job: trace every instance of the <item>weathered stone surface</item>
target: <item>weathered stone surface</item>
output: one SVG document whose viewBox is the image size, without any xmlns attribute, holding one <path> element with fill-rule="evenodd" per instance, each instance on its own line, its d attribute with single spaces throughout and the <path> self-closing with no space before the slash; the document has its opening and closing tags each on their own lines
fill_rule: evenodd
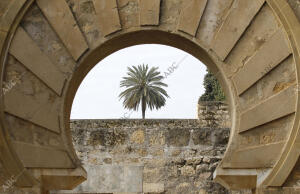
<svg viewBox="0 0 300 194">
<path fill-rule="evenodd" d="M 196 169 L 196 173 L 200 173 L 207 172 L 209 169 L 209 165 L 207 164 L 201 164 L 197 166 Z"/>
<path fill-rule="evenodd" d="M 256 53 L 249 59 L 245 63 L 244 67 L 239 70 L 233 77 L 233 80 L 237 89 L 239 95 L 249 88 L 251 86 L 258 80 L 264 76 L 279 64 L 287 57 L 290 55 L 291 51 L 285 36 L 284 32 L 280 28 L 270 39 L 266 41 Z M 249 74 L 250 72 L 251 76 L 245 76 Z"/>
<path fill-rule="evenodd" d="M 160 6 L 161 0 L 141 0 L 139 1 L 140 9 L 140 25 L 158 25 L 159 23 Z"/>
<path fill-rule="evenodd" d="M 121 28 L 120 20 L 118 11 L 117 6 L 116 0 L 94 0 L 94 4 L 96 12 L 96 13 L 101 31 L 102 32 L 104 36 L 106 36 L 110 34 L 120 30 Z"/>
<path fill-rule="evenodd" d="M 93 165 L 89 166 L 85 166 L 88 173 L 88 177 L 86 182 L 79 186 L 76 192 L 85 193 L 87 192 L 92 193 L 122 193 L 120 192 L 129 193 L 137 193 L 142 192 L 143 185 L 142 184 L 142 176 L 143 168 L 139 166 L 129 166 L 123 165 L 125 166 L 113 165 L 104 165 L 96 166 Z M 63 193 L 71 193 L 66 191 Z"/>
<path fill-rule="evenodd" d="M 57 68 L 52 63 L 48 57 L 43 53 L 40 50 L 33 41 L 24 30 L 21 26 L 17 31 L 11 46 L 10 49 L 10 53 L 16 58 L 31 71 L 49 87 L 55 91 L 59 95 L 60 95 L 65 82 L 65 78 L 61 72 L 59 72 Z M 33 56 L 36 60 L 30 60 Z"/>
<path fill-rule="evenodd" d="M 240 69 L 244 66 L 244 65 L 255 52 L 277 31 L 280 26 L 280 24 L 273 12 L 271 8 L 266 4 L 264 4 L 261 9 L 253 19 L 250 26 L 246 30 L 237 43 L 228 55 L 225 61 L 226 68 L 224 68 L 226 75 L 230 77 Z"/>
<path fill-rule="evenodd" d="M 221 0 L 223 1 L 215 0 L 208 0 L 206 6 L 205 11 L 202 16 L 198 30 L 196 36 L 196 40 L 207 47 L 209 47 L 210 46 L 213 39 L 219 28 L 222 24 L 226 18 L 228 11 L 232 6 L 234 0 Z"/>
<path fill-rule="evenodd" d="M 0 193 L 3 194 L 39 194 L 41 193 L 41 189 L 37 188 L 28 188 L 18 189 L 17 187 L 13 187 L 9 189 L 5 192 L 4 191 Z"/>
<path fill-rule="evenodd" d="M 117 0 L 117 2 L 119 9 L 118 8 L 120 19 L 121 25 L 124 30 L 132 28 L 136 28 L 140 27 L 140 7 L 139 0 Z"/>
<path fill-rule="evenodd" d="M 23 28 L 34 42 L 39 48 L 51 61 L 57 68 L 60 72 L 64 74 L 67 79 L 73 72 L 76 65 L 76 63 L 72 56 L 53 28 L 49 23 L 47 19 L 42 12 L 38 6 L 34 3 L 29 9 L 24 16 L 21 23 L 22 28 Z"/>
<path fill-rule="evenodd" d="M 8 124 L 11 128 L 10 133 L 11 139 L 14 141 L 20 142 L 37 145 L 40 146 L 45 146 L 50 147 L 54 149 L 59 149 L 63 146 L 63 142 L 59 134 L 55 133 L 44 128 L 27 121 L 11 115 L 9 114 L 5 114 L 5 118 L 7 119 Z"/>
<path fill-rule="evenodd" d="M 229 13 L 218 32 L 212 44 L 212 48 L 223 61 L 232 49 L 238 40 L 259 10 L 265 1 L 263 0 L 247 1 L 249 0 L 236 0 Z"/>
<path fill-rule="evenodd" d="M 146 133 L 149 133 L 149 145 L 151 146 L 160 145 L 164 145 L 166 141 L 165 132 L 163 131 L 157 130 L 156 133 L 152 133 L 154 132 L 151 130 L 150 130 Z"/>
<path fill-rule="evenodd" d="M 294 12 L 296 15 L 299 21 L 300 21 L 300 10 L 299 1 L 295 0 L 287 0 L 287 1 L 291 7 L 294 11 Z"/>
<path fill-rule="evenodd" d="M 245 112 L 241 114 L 241 121 L 240 132 L 246 131 L 255 127 L 269 122 L 295 112 L 296 97 L 295 96 L 295 88 L 293 87 L 289 87 L 291 88 L 286 89 L 261 103 Z M 264 114 L 266 113 L 261 110 L 268 111 L 268 114 Z M 283 112 L 281 112 L 275 111 L 279 109 Z M 278 104 L 275 108 L 274 104 Z"/>
<path fill-rule="evenodd" d="M 10 0 L 4 0 L 0 2 L 0 18 L 3 14 L 4 12 L 5 14 L 5 8 L 6 10 L 8 3 L 9 5 Z"/>
<path fill-rule="evenodd" d="M 228 107 L 228 104 L 227 104 L 223 102 L 203 102 L 199 101 L 198 104 L 198 116 L 201 127 L 206 128 L 212 128 L 216 127 L 225 128 L 230 128 L 231 126 L 230 115 Z"/>
<path fill-rule="evenodd" d="M 51 3 L 46 0 L 36 0 L 37 4 L 40 8 L 56 32 L 75 60 L 78 60 L 81 55 L 89 48 L 80 30 L 79 29 L 77 24 L 66 2 L 67 1 L 56 0 L 52 0 Z M 71 32 L 72 36 L 69 36 Z"/>
<path fill-rule="evenodd" d="M 291 121 L 295 120 L 295 116 L 296 115 L 292 114 L 290 115 L 289 115 L 265 124 L 254 128 L 244 132 L 246 133 L 240 133 L 241 142 L 240 140 L 239 148 L 242 149 L 249 147 L 259 146 L 273 143 L 282 142 L 286 140 L 288 136 L 288 132 L 287 131 L 290 126 L 291 128 Z"/>
<path fill-rule="evenodd" d="M 174 128 L 176 129 L 172 129 L 168 130 L 168 131 L 166 135 L 166 141 L 169 146 L 188 146 L 190 138 L 190 131 L 188 130 L 177 128 L 179 129 Z"/>
<path fill-rule="evenodd" d="M 192 134 L 193 143 L 196 145 L 203 144 L 203 143 L 206 144 L 211 143 L 211 132 L 210 128 L 203 128 L 199 130 L 194 130 L 194 132 Z"/>
<path fill-rule="evenodd" d="M 165 169 L 164 167 L 145 167 L 143 171 L 143 182 L 146 183 L 159 183 L 164 182 L 165 178 L 166 178 Z"/>
<path fill-rule="evenodd" d="M 214 140 L 212 135 L 208 136 L 200 136 L 203 131 L 201 122 L 194 120 L 88 120 L 73 120 L 71 124 L 74 142 L 77 153 L 92 179 L 88 177 L 88 182 L 70 192 L 100 192 L 127 193 L 131 189 L 123 187 L 125 179 L 122 179 L 123 171 L 112 173 L 113 169 L 116 165 L 119 170 L 126 167 L 130 175 L 134 177 L 126 179 L 126 185 L 131 185 L 131 188 L 137 188 L 142 184 L 141 192 L 146 193 L 181 193 L 185 191 L 187 193 L 196 193 L 201 189 L 210 193 L 211 191 L 229 193 L 217 184 L 212 182 L 212 174 L 225 151 L 228 135 L 222 137 L 225 142 L 218 142 Z M 212 134 L 224 133 L 229 134 L 229 128 L 222 128 L 215 124 L 215 128 L 204 128 Z M 213 108 L 219 103 L 208 103 L 205 109 L 210 110 L 219 110 L 215 115 L 220 115 L 227 110 L 226 106 L 221 106 L 217 109 Z M 198 181 L 199 185 L 187 184 L 193 180 Z M 120 173 L 122 176 L 113 178 L 113 176 Z M 141 169 L 142 174 L 142 178 L 138 175 Z M 208 114 L 206 111 L 201 114 Z M 202 121 L 207 117 L 203 116 Z M 122 134 L 120 137 L 115 134 Z M 110 180 L 115 182 L 110 184 Z M 135 166 L 141 166 L 137 169 Z M 111 187 L 114 186 L 115 190 Z"/>
<path fill-rule="evenodd" d="M 0 46 L 4 45 L 6 37 L 6 35 L 8 33 L 5 32 L 0 32 Z"/>
<path fill-rule="evenodd" d="M 134 132 L 131 136 L 131 141 L 134 143 L 139 144 L 143 144 L 145 140 L 144 133 L 144 131 L 142 130 L 136 130 L 138 131 L 134 131 Z"/>
<path fill-rule="evenodd" d="M 99 21 L 99 19 L 96 13 L 95 5 L 93 0 L 67 0 L 67 2 L 77 22 L 80 29 L 84 35 L 86 39 L 87 43 L 91 49 L 92 49 L 98 46 L 104 38 L 100 28 Z"/>
<path fill-rule="evenodd" d="M 224 167 L 231 168 L 246 168 L 250 169 L 261 168 L 261 167 L 268 168 L 273 167 L 275 163 L 277 158 L 277 153 L 284 144 L 284 142 L 276 142 L 278 143 L 265 144 L 265 145 L 250 147 L 240 150 L 239 150 L 232 155 L 231 162 L 230 163 L 224 162 Z"/>
<path fill-rule="evenodd" d="M 56 107 L 51 104 L 44 101 L 40 101 L 39 104 L 35 103 L 36 101 L 32 96 L 26 95 L 25 95 L 19 91 L 15 90 L 11 90 L 11 91 L 7 93 L 4 99 L 5 107 L 5 112 L 16 116 L 31 122 L 35 124 L 57 133 L 60 133 L 60 129 L 59 125 L 58 114 Z M 22 98 L 22 101 L 17 100 Z M 33 104 L 37 104 L 36 106 L 33 106 Z M 15 102 L 19 102 L 20 103 L 15 103 Z"/>
<path fill-rule="evenodd" d="M 181 12 L 178 26 L 178 30 L 185 32 L 193 36 L 195 36 L 202 16 L 206 6 L 207 2 L 207 0 L 187 0 L 185 1 L 184 1 L 182 5 L 183 5 Z"/>
<path fill-rule="evenodd" d="M 36 168 L 73 168 L 74 166 L 67 153 L 67 152 L 60 150 L 56 150 L 51 148 L 38 146 L 36 145 L 18 142 L 13 142 L 13 145 L 18 155 L 25 167 Z"/>
<path fill-rule="evenodd" d="M 249 107 L 253 107 L 258 104 L 286 89 L 291 86 L 296 84 L 296 75 L 294 71 L 296 67 L 295 68 L 295 63 L 292 56 L 290 56 L 270 72 L 264 77 L 259 80 L 251 87 L 247 90 L 239 97 L 239 101 L 241 112 L 246 111 Z M 281 76 L 285 74 L 287 76 Z M 299 90 L 296 87 L 295 90 Z"/>
<path fill-rule="evenodd" d="M 158 183 L 144 183 L 143 185 L 143 189 L 144 193 L 163 193 L 165 191 L 164 188 L 164 184 Z"/>
<path fill-rule="evenodd" d="M 172 0 L 170 1 L 166 0 L 162 0 L 161 5 L 161 10 L 163 10 L 163 12 L 161 12 L 160 19 L 160 26 L 164 29 L 171 31 L 175 31 L 176 30 L 179 19 L 180 14 L 182 5 L 182 1 L 176 0 Z"/>
<path fill-rule="evenodd" d="M 181 170 L 181 174 L 184 176 L 193 176 L 195 174 L 195 170 L 194 167 L 190 166 L 185 166 L 180 169 Z"/>
<path fill-rule="evenodd" d="M 122 144 L 124 143 L 127 136 L 124 132 L 112 131 L 107 132 L 101 131 L 92 131 L 90 135 L 89 144 L 94 145 L 110 146 L 119 145 L 117 144 Z"/>
</svg>

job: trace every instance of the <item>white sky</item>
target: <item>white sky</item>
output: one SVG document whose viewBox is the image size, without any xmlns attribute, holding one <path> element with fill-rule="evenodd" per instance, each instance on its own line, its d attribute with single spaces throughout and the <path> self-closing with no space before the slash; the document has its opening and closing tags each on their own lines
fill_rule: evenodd
<svg viewBox="0 0 300 194">
<path fill-rule="evenodd" d="M 179 66 L 167 78 L 162 81 L 168 85 L 166 90 L 170 97 L 166 100 L 166 105 L 157 111 L 155 110 L 151 111 L 147 109 L 146 114 L 146 118 L 196 118 L 197 112 L 197 102 L 199 97 L 204 93 L 203 80 L 206 70 L 205 65 L 197 59 L 183 51 L 173 47 L 163 45 L 151 44 L 139 45 L 130 47 L 117 51 L 98 63 L 88 74 L 81 84 L 77 92 L 72 106 L 71 119 L 117 119 L 126 116 L 132 119 L 137 118 L 141 118 L 141 109 L 137 112 L 132 112 L 123 108 L 123 100 L 119 100 L 118 96 L 124 89 L 119 87 L 122 77 L 126 76 L 128 66 L 143 64 L 148 64 L 150 67 L 157 66 L 163 75 L 167 70 L 174 63 Z M 181 61 L 181 64 L 177 64 Z"/>
</svg>

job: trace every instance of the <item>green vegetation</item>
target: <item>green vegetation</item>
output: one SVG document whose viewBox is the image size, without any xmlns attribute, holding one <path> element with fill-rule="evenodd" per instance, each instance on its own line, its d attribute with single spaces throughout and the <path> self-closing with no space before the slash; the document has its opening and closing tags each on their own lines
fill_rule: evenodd
<svg viewBox="0 0 300 194">
<path fill-rule="evenodd" d="M 165 105 L 166 101 L 165 97 L 169 97 L 166 91 L 161 87 L 167 87 L 167 84 L 163 83 L 162 81 L 164 78 L 158 70 L 158 67 L 153 67 L 149 70 L 148 65 L 141 65 L 128 67 L 127 77 L 124 77 L 119 86 L 127 88 L 122 92 L 120 93 L 119 97 L 120 99 L 124 98 L 123 104 L 124 108 L 131 110 L 137 111 L 141 103 L 142 111 L 142 118 L 145 119 L 145 114 L 147 107 L 151 110 L 155 108 L 155 109 L 159 109 Z"/>
<path fill-rule="evenodd" d="M 207 73 L 204 78 L 204 83 L 205 93 L 201 96 L 199 100 L 202 101 L 224 101 L 225 99 L 225 95 L 218 81 L 214 75 L 208 70 L 207 69 Z"/>
</svg>

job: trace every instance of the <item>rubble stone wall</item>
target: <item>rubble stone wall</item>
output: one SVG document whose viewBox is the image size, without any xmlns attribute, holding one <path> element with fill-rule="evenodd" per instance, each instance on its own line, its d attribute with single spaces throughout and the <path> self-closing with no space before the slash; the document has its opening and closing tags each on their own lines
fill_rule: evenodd
<svg viewBox="0 0 300 194">
<path fill-rule="evenodd" d="M 229 113 L 225 104 L 219 102 L 211 103 L 199 103 L 199 119 L 181 120 L 166 119 L 164 120 L 92 120 L 74 120 L 70 123 L 73 134 L 73 140 L 78 155 L 88 173 L 88 180 L 77 188 L 70 192 L 81 193 L 163 193 L 174 194 L 179 193 L 194 194 L 214 193 L 218 194 L 230 192 L 212 180 L 214 171 L 225 151 L 230 131 Z"/>
</svg>

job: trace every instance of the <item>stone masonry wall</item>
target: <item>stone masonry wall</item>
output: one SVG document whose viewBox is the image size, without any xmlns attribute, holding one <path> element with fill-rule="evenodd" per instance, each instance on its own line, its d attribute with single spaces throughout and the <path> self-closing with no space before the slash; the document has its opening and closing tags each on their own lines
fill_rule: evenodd
<svg viewBox="0 0 300 194">
<path fill-rule="evenodd" d="M 198 115 L 199 123 L 201 127 L 218 128 L 230 128 L 231 124 L 230 116 L 227 104 L 223 102 L 219 102 L 205 101 L 206 102 L 199 101 L 198 104 Z"/>
<path fill-rule="evenodd" d="M 214 171 L 222 157 L 226 148 L 230 130 L 227 124 L 231 123 L 221 119 L 229 120 L 228 111 L 223 103 L 209 103 L 199 105 L 200 119 L 196 120 L 102 120 L 72 120 L 71 127 L 76 151 L 88 173 L 88 180 L 74 190 L 64 192 L 79 193 L 137 193 L 194 194 L 216 193 L 214 194 L 231 193 L 218 184 L 212 181 Z M 216 119 L 212 123 L 212 116 Z"/>
</svg>

